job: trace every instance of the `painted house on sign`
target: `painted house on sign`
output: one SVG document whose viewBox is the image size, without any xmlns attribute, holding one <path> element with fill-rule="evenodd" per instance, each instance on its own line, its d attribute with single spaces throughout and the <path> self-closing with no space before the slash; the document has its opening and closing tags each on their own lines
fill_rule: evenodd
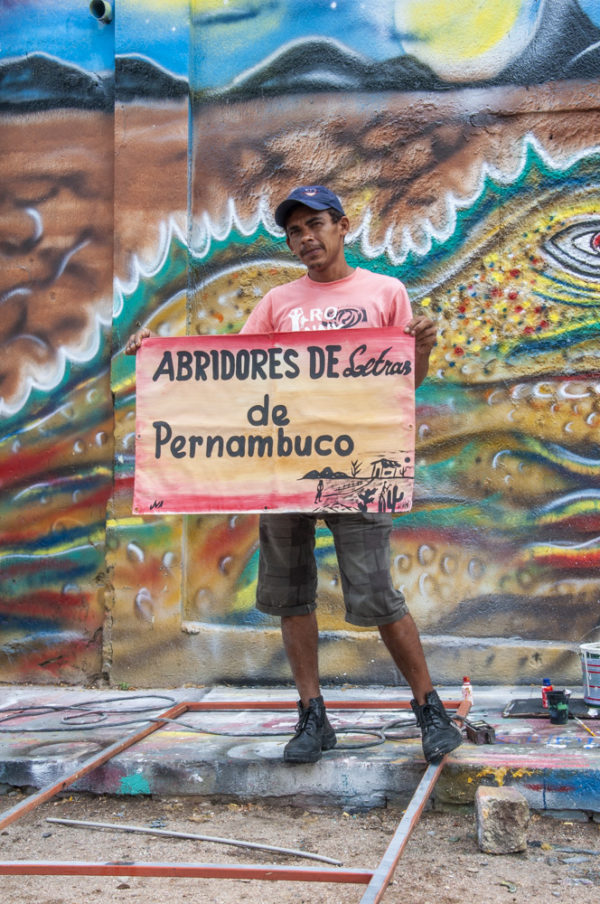
<svg viewBox="0 0 600 904">
<path fill-rule="evenodd" d="M 392 459 L 381 458 L 372 462 L 372 478 L 400 478 L 405 476 L 406 472 L 406 467 L 401 463 Z"/>
</svg>

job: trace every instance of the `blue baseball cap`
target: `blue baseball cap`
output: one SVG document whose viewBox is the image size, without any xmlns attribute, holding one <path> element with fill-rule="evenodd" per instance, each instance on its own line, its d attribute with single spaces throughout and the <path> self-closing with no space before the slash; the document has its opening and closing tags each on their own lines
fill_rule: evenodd
<svg viewBox="0 0 600 904">
<path fill-rule="evenodd" d="M 316 185 L 296 188 L 289 194 L 285 200 L 278 205 L 275 212 L 275 223 L 285 229 L 286 220 L 291 210 L 299 204 L 301 204 L 316 210 L 325 210 L 331 207 L 345 217 L 345 213 L 339 198 L 330 190 L 323 186 Z"/>
</svg>

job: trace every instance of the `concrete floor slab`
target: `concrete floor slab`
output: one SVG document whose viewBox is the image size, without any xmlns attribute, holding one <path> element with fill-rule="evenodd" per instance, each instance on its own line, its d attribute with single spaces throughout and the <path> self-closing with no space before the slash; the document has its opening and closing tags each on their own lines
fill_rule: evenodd
<svg viewBox="0 0 600 904">
<path fill-rule="evenodd" d="M 0 701 L 0 788 L 40 788 L 63 779 L 91 756 L 143 726 L 175 702 L 198 701 L 217 703 L 234 700 L 237 708 L 230 711 L 187 712 L 81 779 L 72 787 L 99 794 L 220 795 L 237 800 L 266 799 L 305 806 L 315 804 L 341 806 L 350 811 L 410 800 L 425 768 L 420 742 L 410 709 L 362 709 L 359 701 L 408 702 L 411 693 L 405 688 L 349 687 L 324 690 L 331 721 L 338 732 L 338 746 L 313 765 L 293 766 L 282 763 L 282 749 L 296 722 L 294 690 L 281 688 L 192 687 L 128 691 L 11 686 L 2 688 Z M 495 745 L 475 745 L 467 741 L 449 757 L 433 794 L 436 804 L 472 805 L 478 785 L 512 785 L 522 792 L 533 809 L 600 812 L 600 721 L 597 709 L 590 709 L 587 729 L 572 720 L 565 726 L 552 725 L 547 718 L 503 718 L 503 711 L 514 699 L 539 699 L 538 687 L 475 688 L 471 719 L 483 719 L 495 729 Z M 288 703 L 290 708 L 255 711 L 249 708 L 255 702 Z M 460 688 L 437 688 L 443 700 L 460 699 Z M 336 702 L 357 701 L 357 710 L 335 709 Z M 582 697 L 581 688 L 572 688 L 573 697 Z"/>
</svg>

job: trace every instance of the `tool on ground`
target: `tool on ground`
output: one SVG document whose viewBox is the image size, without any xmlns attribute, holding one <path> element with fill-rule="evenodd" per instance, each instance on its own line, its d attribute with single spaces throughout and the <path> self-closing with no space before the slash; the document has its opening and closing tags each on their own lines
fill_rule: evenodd
<svg viewBox="0 0 600 904">
<path fill-rule="evenodd" d="M 573 720 L 579 725 L 585 729 L 588 733 L 594 737 L 599 737 L 599 735 L 590 729 L 582 720 L 575 716 L 572 716 Z"/>
<path fill-rule="evenodd" d="M 464 719 L 465 732 L 468 739 L 476 745 L 491 744 L 495 744 L 495 729 L 488 723 L 483 720 L 474 720 Z"/>
</svg>

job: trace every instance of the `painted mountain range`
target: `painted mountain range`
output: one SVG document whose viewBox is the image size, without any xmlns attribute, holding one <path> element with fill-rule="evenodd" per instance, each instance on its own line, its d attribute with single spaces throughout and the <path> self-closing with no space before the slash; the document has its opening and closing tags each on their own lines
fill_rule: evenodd
<svg viewBox="0 0 600 904">
<path fill-rule="evenodd" d="M 195 85 L 195 99 L 201 102 L 320 92 L 440 91 L 474 86 L 533 85 L 558 80 L 596 80 L 600 71 L 600 31 L 576 3 L 561 7 L 558 17 L 549 10 L 524 52 L 493 78 L 460 83 L 443 80 L 431 68 L 409 55 L 381 61 L 370 60 L 338 42 L 329 39 L 311 38 L 300 40 L 248 71 L 241 73 L 228 85 L 208 92 Z M 113 107 L 115 95 L 121 103 L 139 100 L 176 100 L 184 98 L 189 91 L 188 82 L 143 56 L 121 55 L 115 58 L 115 72 L 93 73 L 43 53 L 34 53 L 0 63 L 0 111 L 25 111 L 63 107 L 109 110 Z"/>
</svg>

